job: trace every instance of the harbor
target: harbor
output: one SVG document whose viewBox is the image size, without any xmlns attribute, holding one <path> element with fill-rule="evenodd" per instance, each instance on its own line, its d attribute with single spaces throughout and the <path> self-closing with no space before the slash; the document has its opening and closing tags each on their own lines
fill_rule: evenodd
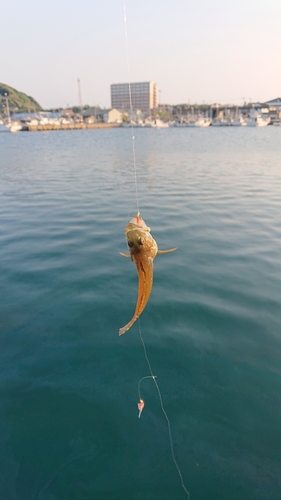
<svg viewBox="0 0 281 500">
<path fill-rule="evenodd" d="M 199 115 L 190 119 L 181 120 L 179 119 L 166 121 L 159 119 L 145 119 L 129 120 L 115 123 L 78 121 L 73 121 L 61 119 L 47 119 L 37 120 L 33 119 L 29 120 L 12 120 L 0 123 L 0 132 L 33 132 L 71 130 L 105 129 L 112 128 L 154 128 L 158 129 L 167 128 L 188 128 L 227 127 L 264 127 L 270 125 L 277 126 L 281 126 L 281 119 L 270 120 L 270 117 L 264 117 L 258 114 L 253 114 L 247 117 L 241 115 L 231 118 L 226 119 L 223 117 L 212 119 L 210 117 Z"/>
<path fill-rule="evenodd" d="M 246 110 L 236 109 L 229 109 L 218 110 L 211 107 L 208 109 L 190 109 L 183 113 L 182 110 L 171 110 L 169 114 L 166 110 L 152 110 L 148 113 L 143 113 L 135 109 L 132 113 L 123 113 L 114 108 L 107 110 L 103 110 L 97 115 L 96 110 L 91 114 L 91 109 L 86 111 L 69 116 L 65 114 L 68 110 L 58 113 L 41 112 L 23 116 L 15 114 L 11 117 L 9 113 L 7 118 L 3 117 L 2 121 L 0 121 L 0 132 L 32 132 L 47 131 L 101 129 L 114 128 L 169 128 L 196 127 L 200 128 L 215 127 L 264 127 L 270 125 L 277 126 L 281 126 L 281 120 L 279 108 L 274 114 L 267 109 L 258 109 L 254 107 Z"/>
<path fill-rule="evenodd" d="M 223 105 L 218 103 L 207 104 L 191 104 L 174 105 L 160 104 L 157 99 L 157 86 L 154 82 L 132 83 L 132 88 L 136 87 L 136 91 L 129 106 L 128 84 L 111 84 L 111 108 L 107 109 L 96 106 L 91 107 L 87 105 L 83 106 L 81 96 L 80 82 L 78 78 L 79 90 L 79 106 L 76 107 L 45 111 L 40 110 L 20 113 L 17 107 L 10 108 L 8 96 L 8 92 L 2 89 L 4 93 L 2 100 L 3 113 L 0 117 L 0 132 L 7 131 L 13 132 L 26 131 L 30 132 L 87 129 L 101 129 L 122 127 L 127 128 L 137 127 L 154 128 L 185 127 L 196 127 L 205 128 L 210 126 L 219 127 L 227 126 L 264 127 L 270 125 L 281 126 L 281 98 L 277 97 L 263 103 L 246 102 L 238 107 L 232 104 Z"/>
</svg>

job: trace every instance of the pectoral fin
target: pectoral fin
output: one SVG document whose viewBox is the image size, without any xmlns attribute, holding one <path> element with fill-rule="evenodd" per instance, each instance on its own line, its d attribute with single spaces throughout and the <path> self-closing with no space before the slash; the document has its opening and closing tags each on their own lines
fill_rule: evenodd
<svg viewBox="0 0 281 500">
<path fill-rule="evenodd" d="M 119 253 L 119 254 L 125 257 L 130 257 L 130 256 L 129 252 L 128 254 L 120 252 Z"/>
<path fill-rule="evenodd" d="M 172 252 L 178 249 L 176 248 L 178 247 L 175 247 L 170 249 L 164 250 L 158 250 L 157 254 L 163 254 Z"/>
</svg>

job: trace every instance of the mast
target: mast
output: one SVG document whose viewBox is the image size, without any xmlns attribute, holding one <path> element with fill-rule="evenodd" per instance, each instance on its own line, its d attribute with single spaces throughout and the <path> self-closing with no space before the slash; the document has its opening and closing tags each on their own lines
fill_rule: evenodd
<svg viewBox="0 0 281 500">
<path fill-rule="evenodd" d="M 10 116 L 9 104 L 8 99 L 8 95 L 9 94 L 5 93 L 6 103 L 7 119 L 8 117 L 8 123 L 9 125 L 11 121 Z"/>
</svg>

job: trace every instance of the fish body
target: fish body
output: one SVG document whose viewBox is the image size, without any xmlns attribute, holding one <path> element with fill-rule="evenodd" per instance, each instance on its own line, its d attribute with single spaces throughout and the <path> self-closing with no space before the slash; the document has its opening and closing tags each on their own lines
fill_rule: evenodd
<svg viewBox="0 0 281 500">
<path fill-rule="evenodd" d="M 133 317 L 123 328 L 119 329 L 119 336 L 128 331 L 144 310 L 152 290 L 153 280 L 153 261 L 157 254 L 171 252 L 177 249 L 173 248 L 166 250 L 158 250 L 158 245 L 150 233 L 150 229 L 139 215 L 131 219 L 124 230 L 127 240 L 129 250 L 129 254 L 120 253 L 122 256 L 131 257 L 132 262 L 136 264 L 139 279 L 137 303 Z"/>
</svg>

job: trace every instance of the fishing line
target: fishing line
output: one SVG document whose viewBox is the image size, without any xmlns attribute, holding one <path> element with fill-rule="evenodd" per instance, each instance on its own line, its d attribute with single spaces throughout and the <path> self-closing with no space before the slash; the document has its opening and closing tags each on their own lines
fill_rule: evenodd
<svg viewBox="0 0 281 500">
<path fill-rule="evenodd" d="M 151 378 L 153 379 L 157 377 L 153 375 L 149 375 L 149 376 L 142 377 L 139 381 L 138 384 L 138 388 L 139 400 L 142 400 L 140 389 L 140 385 L 143 380 L 146 379 Z"/>
<path fill-rule="evenodd" d="M 145 379 L 152 378 L 158 393 L 161 409 L 165 417 L 167 424 L 169 437 L 170 447 L 172 458 L 180 479 L 181 485 L 189 500 L 190 498 L 190 494 L 184 483 L 181 471 L 177 462 L 175 455 L 170 421 L 165 409 L 160 389 L 152 370 L 152 368 L 148 357 L 145 343 L 142 335 L 140 323 L 140 318 L 138 318 L 139 332 L 140 337 L 143 347 L 145 358 L 149 369 L 150 375 L 141 378 L 138 383 L 139 405 L 138 403 L 139 413 L 139 419 L 144 406 L 144 402 L 141 397 L 140 386 L 141 382 Z M 132 147 L 133 155 L 134 176 L 136 200 L 137 210 L 137 214 L 140 215 L 139 208 L 138 183 L 137 174 L 135 140 L 133 121 L 132 119 L 133 113 L 131 83 L 130 73 L 129 54 L 128 44 L 127 21 L 125 0 L 123 0 L 125 33 L 126 45 L 127 66 L 129 85 L 129 98 L 131 118 L 130 120 L 131 128 Z"/>
<path fill-rule="evenodd" d="M 131 133 L 132 144 L 133 158 L 134 174 L 135 186 L 136 202 L 137 208 L 137 212 L 139 212 L 139 202 L 138 191 L 137 172 L 136 161 L 135 140 L 134 129 L 132 117 L 133 115 L 132 97 L 131 88 L 131 82 L 130 71 L 129 56 L 128 41 L 127 24 L 126 9 L 125 0 L 123 1 L 124 14 L 125 38 L 126 42 L 126 51 L 127 65 L 129 93 L 130 112 L 131 118 L 130 117 Z"/>
<path fill-rule="evenodd" d="M 170 421 L 166 411 L 164 405 L 161 392 L 158 384 L 156 380 L 156 376 L 153 373 L 150 362 L 148 357 L 145 343 L 142 335 L 140 323 L 140 317 L 138 320 L 139 330 L 139 334 L 143 347 L 145 358 L 151 375 L 142 378 L 139 382 L 138 388 L 139 392 L 139 398 L 141 401 L 140 390 L 140 382 L 145 378 L 152 378 L 156 387 L 158 393 L 161 409 L 165 417 L 167 424 L 170 444 L 170 448 L 173 461 L 178 473 L 180 478 L 181 486 L 190 500 L 190 494 L 185 485 L 183 479 L 182 474 L 176 459 L 174 451 L 174 446 L 173 441 Z"/>
</svg>

